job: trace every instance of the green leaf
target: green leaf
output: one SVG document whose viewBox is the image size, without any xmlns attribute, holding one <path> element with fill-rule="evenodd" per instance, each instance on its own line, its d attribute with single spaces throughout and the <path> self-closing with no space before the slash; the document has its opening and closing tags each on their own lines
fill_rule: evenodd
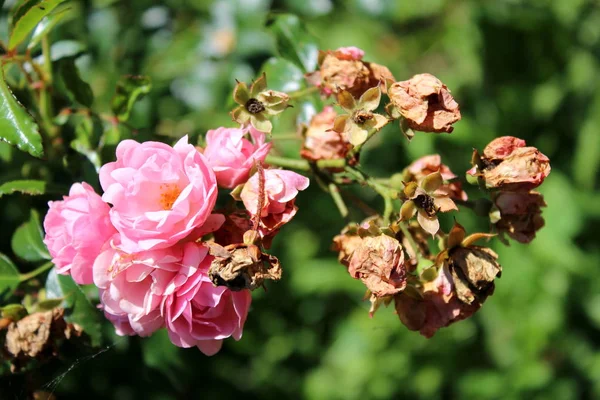
<svg viewBox="0 0 600 400">
<path fill-rule="evenodd" d="M 150 78 L 145 76 L 124 76 L 117 82 L 116 91 L 111 103 L 111 107 L 114 114 L 119 120 L 124 121 L 128 120 L 130 115 L 131 110 L 135 102 L 150 92 L 152 86 Z"/>
<path fill-rule="evenodd" d="M 63 58 L 57 63 L 58 69 L 58 74 L 67 92 L 72 99 L 89 108 L 92 105 L 94 98 L 92 90 L 89 84 L 82 79 L 76 66 L 74 58 Z"/>
<path fill-rule="evenodd" d="M 4 195 L 12 194 L 18 192 L 30 195 L 41 195 L 46 193 L 48 188 L 47 182 L 39 180 L 16 180 L 14 181 L 10 181 L 0 185 L 0 198 Z"/>
<path fill-rule="evenodd" d="M 21 43 L 46 15 L 50 14 L 63 0 L 27 0 L 14 12 L 12 20 L 13 26 L 10 36 L 9 43 L 9 50 L 13 50 Z"/>
<path fill-rule="evenodd" d="M 98 309 L 91 304 L 80 287 L 76 284 L 70 276 L 57 274 L 55 269 L 52 269 L 48 275 L 46 285 L 47 299 L 51 299 L 64 298 L 63 303 L 65 310 L 65 319 L 69 322 L 77 324 L 90 336 L 93 346 L 99 346 L 101 342 L 101 325 L 102 317 Z"/>
<path fill-rule="evenodd" d="M 59 5 L 53 12 L 45 17 L 37 26 L 34 31 L 27 48 L 30 50 L 35 48 L 40 43 L 42 38 L 48 34 L 55 27 L 76 17 L 77 13 L 75 11 L 79 6 L 71 2 L 70 2 Z"/>
<path fill-rule="evenodd" d="M 268 80 L 269 88 L 270 89 L 289 93 L 300 89 L 305 86 L 304 72 L 293 63 L 285 59 L 277 58 L 269 58 L 263 66 L 263 71 L 266 75 Z"/>
<path fill-rule="evenodd" d="M 13 321 L 17 321 L 23 318 L 28 314 L 26 309 L 23 305 L 19 304 L 9 304 L 3 307 L 0 307 L 0 315 L 4 318 L 8 318 Z"/>
<path fill-rule="evenodd" d="M 33 262 L 52 259 L 43 241 L 44 234 L 40 222 L 39 215 L 35 209 L 32 208 L 29 221 L 18 227 L 12 237 L 11 244 L 12 249 L 15 255 L 26 261 Z"/>
<path fill-rule="evenodd" d="M 315 38 L 307 32 L 302 22 L 297 16 L 290 14 L 281 14 L 273 16 L 267 23 L 268 28 L 275 38 L 277 50 L 282 57 L 296 64 L 306 72 L 314 71 L 317 65 L 318 57 L 318 47 Z"/>
<path fill-rule="evenodd" d="M 43 154 L 42 141 L 38 126 L 34 120 L 22 106 L 13 94 L 5 81 L 2 71 L 0 71 L 0 139 L 17 146 L 20 150 L 25 151 L 34 156 L 40 158 Z"/>
<path fill-rule="evenodd" d="M 11 294 L 18 285 L 20 281 L 19 277 L 19 273 L 17 269 L 10 259 L 4 254 L 0 253 L 0 298 L 4 298 Z"/>
<path fill-rule="evenodd" d="M 147 338 L 141 342 L 143 353 L 143 357 L 145 365 L 157 369 L 167 376 L 176 386 L 179 382 L 177 372 L 181 370 L 184 366 L 181 358 L 180 349 L 172 344 L 165 329 L 161 329 L 153 333 L 151 337 Z"/>
<path fill-rule="evenodd" d="M 38 311 L 48 311 L 58 307 L 62 304 L 63 298 L 52 298 L 54 299 L 49 299 L 43 300 L 39 302 L 35 305 L 35 310 Z"/>
</svg>

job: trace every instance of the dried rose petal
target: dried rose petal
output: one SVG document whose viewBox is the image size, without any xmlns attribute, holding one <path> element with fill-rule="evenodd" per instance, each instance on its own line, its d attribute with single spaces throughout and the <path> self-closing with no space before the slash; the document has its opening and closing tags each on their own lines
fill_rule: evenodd
<svg viewBox="0 0 600 400">
<path fill-rule="evenodd" d="M 429 132 L 445 132 L 449 133 L 453 131 L 453 124 L 460 120 L 461 116 L 458 103 L 454 100 L 446 86 L 437 78 L 430 74 L 419 74 L 406 81 L 396 82 L 389 87 L 388 94 L 392 103 L 406 120 L 410 128 L 420 131 Z"/>
<path fill-rule="evenodd" d="M 419 183 L 428 175 L 439 171 L 444 180 L 451 180 L 457 177 L 450 169 L 449 167 L 442 163 L 440 155 L 436 154 L 421 157 L 408 166 L 404 172 L 404 181 L 407 182 L 413 181 Z M 466 201 L 468 197 L 461 184 L 458 180 L 441 186 L 436 191 L 437 194 L 445 195 L 453 199 Z"/>
<path fill-rule="evenodd" d="M 348 271 L 355 279 L 361 279 L 370 291 L 375 295 L 379 297 L 393 295 L 403 290 L 406 286 L 407 271 L 404 265 L 404 255 L 401 244 L 395 239 L 386 235 L 381 235 L 374 237 L 368 237 L 362 240 L 361 244 L 357 247 L 351 256 Z"/>
<path fill-rule="evenodd" d="M 303 148 L 300 153 L 302 157 L 308 160 L 314 161 L 326 159 L 341 159 L 345 158 L 349 150 L 350 146 L 342 137 L 340 133 L 333 131 L 333 124 L 337 114 L 332 106 L 326 106 L 323 111 L 315 115 L 312 119 L 305 133 L 305 139 Z"/>
<path fill-rule="evenodd" d="M 493 221 L 498 232 L 505 233 L 510 237 L 522 243 L 529 243 L 535 238 L 536 232 L 544 226 L 544 220 L 541 214 L 541 208 L 546 206 L 542 195 L 537 192 L 500 192 L 494 196 L 495 207 L 499 215 L 495 216 Z"/>
</svg>

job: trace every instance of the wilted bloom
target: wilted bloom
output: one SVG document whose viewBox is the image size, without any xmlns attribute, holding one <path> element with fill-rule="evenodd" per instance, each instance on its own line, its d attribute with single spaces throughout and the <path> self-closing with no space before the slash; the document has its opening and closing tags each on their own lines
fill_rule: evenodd
<svg viewBox="0 0 600 400">
<path fill-rule="evenodd" d="M 252 229 L 251 215 L 245 210 L 237 210 L 237 211 L 225 214 L 225 221 L 214 233 L 215 242 L 223 246 L 236 243 L 243 243 L 244 239 L 244 233 Z"/>
<path fill-rule="evenodd" d="M 449 133 L 453 131 L 453 124 L 460 120 L 461 116 L 458 103 L 454 100 L 446 86 L 437 78 L 430 74 L 421 74 L 413 76 L 410 80 L 393 83 L 388 89 L 388 94 L 392 103 L 405 120 L 410 128 L 425 132 L 445 132 Z"/>
<path fill-rule="evenodd" d="M 539 186 L 549 174 L 551 170 L 548 157 L 543 154 L 535 147 L 526 147 L 523 140 L 508 135 L 494 140 L 487 145 L 481 157 L 475 150 L 473 159 L 475 166 L 467 172 L 469 175 L 483 179 L 487 188 L 499 189 L 509 191 L 528 191 Z"/>
<path fill-rule="evenodd" d="M 92 266 L 95 260 L 109 240 L 116 232 L 110 221 L 109 214 L 110 208 L 94 190 L 91 186 L 85 183 L 73 183 L 68 196 L 64 196 L 62 201 L 55 201 L 49 202 L 49 210 L 44 221 L 45 236 L 44 241 L 59 274 L 71 275 L 75 282 L 82 284 L 89 284 L 93 282 Z"/>
<path fill-rule="evenodd" d="M 493 195 L 494 207 L 490 213 L 490 217 L 498 232 L 508 234 L 508 236 L 522 243 L 528 243 L 535 238 L 536 232 L 544 226 L 544 220 L 541 214 L 541 208 L 546 206 L 543 197 L 540 193 L 534 191 L 530 192 L 507 192 L 501 191 Z"/>
<path fill-rule="evenodd" d="M 480 308 L 481 304 L 465 304 L 458 299 L 455 293 L 454 283 L 446 266 L 439 269 L 437 278 L 431 282 L 426 283 L 421 294 L 415 295 L 409 292 L 397 294 L 394 298 L 396 311 L 403 324 L 411 330 L 418 330 L 424 337 L 431 338 L 440 328 L 445 327 L 471 316 Z"/>
<path fill-rule="evenodd" d="M 303 148 L 300 153 L 303 158 L 313 161 L 322 160 L 341 159 L 345 158 L 350 146 L 347 141 L 343 139 L 341 134 L 333 130 L 334 122 L 337 115 L 332 106 L 326 106 L 323 111 L 317 114 L 312 118 L 308 127 L 304 133 L 305 139 Z"/>
<path fill-rule="evenodd" d="M 193 230 L 203 225 L 213 210 L 218 191 L 215 175 L 203 156 L 187 140 L 186 135 L 173 147 L 157 142 L 149 142 L 141 143 L 131 140 L 122 141 L 116 149 L 117 161 L 105 164 L 100 170 L 100 182 L 105 192 L 101 199 L 113 205 L 110 211 L 111 221 L 121 235 L 122 248 L 129 252 L 134 252 L 170 246 L 189 235 Z"/>
<path fill-rule="evenodd" d="M 208 276 L 208 270 L 213 259 L 208 253 L 207 247 L 194 243 L 185 243 L 186 248 L 181 267 L 176 276 L 167 287 L 160 307 L 171 342 L 177 346 L 186 348 L 196 346 L 206 355 L 213 355 L 219 351 L 225 338 L 232 337 L 236 340 L 240 339 L 251 301 L 251 293 L 247 290 L 234 292 L 223 286 L 215 287 Z"/>
<path fill-rule="evenodd" d="M 388 123 L 388 118 L 374 112 L 379 105 L 381 98 L 381 91 L 379 87 L 375 87 L 366 91 L 357 102 L 349 92 L 345 91 L 339 93 L 337 98 L 339 105 L 348 113 L 335 117 L 333 130 L 341 134 L 344 141 L 348 142 L 355 146 L 359 146 L 367 140 L 369 133 L 379 130 Z"/>
<path fill-rule="evenodd" d="M 404 263 L 404 253 L 401 244 L 394 238 L 383 234 L 378 236 L 364 238 L 360 244 L 354 251 L 349 261 L 348 271 L 353 278 L 359 279 L 364 283 L 371 293 L 378 297 L 389 296 L 397 293 L 403 290 L 406 286 L 407 272 Z"/>
<path fill-rule="evenodd" d="M 320 87 L 323 94 L 329 95 L 339 93 L 344 90 L 349 92 L 355 97 L 360 97 L 363 93 L 369 89 L 380 85 L 381 82 L 389 80 L 394 81 L 394 77 L 387 67 L 373 63 L 362 61 L 364 52 L 356 47 L 343 47 L 334 51 L 320 52 L 319 57 L 319 70 L 306 75 L 306 79 L 310 84 Z"/>
<path fill-rule="evenodd" d="M 207 162 L 211 167 L 215 173 L 219 186 L 226 188 L 233 188 L 238 185 L 244 183 L 249 177 L 249 173 L 255 163 L 264 161 L 271 147 L 271 143 L 265 143 L 265 134 L 255 129 L 251 126 L 244 128 L 219 128 L 215 130 L 208 130 L 206 137 L 206 146 L 203 152 Z"/>
<path fill-rule="evenodd" d="M 264 280 L 279 280 L 281 277 L 281 268 L 278 259 L 271 255 L 263 253 L 258 245 L 242 243 L 237 243 L 225 246 L 221 246 L 215 243 L 209 243 L 210 252 L 214 257 L 208 273 L 209 277 L 215 286 L 225 286 L 234 291 L 246 289 L 253 290 L 263 285 Z"/>
<path fill-rule="evenodd" d="M 94 283 L 99 289 L 99 294 L 102 308 L 106 316 L 115 326 L 118 334 L 148 336 L 164 325 L 164 320 L 161 315 L 160 306 L 167 287 L 176 276 L 181 266 L 181 261 L 183 257 L 183 247 L 175 246 L 165 249 L 129 254 L 120 250 L 114 245 L 98 256 L 93 265 Z"/>
<path fill-rule="evenodd" d="M 449 181 L 458 177 L 449 169 L 449 167 L 442 163 L 440 155 L 435 154 L 421 157 L 409 165 L 403 172 L 403 178 L 405 182 L 409 182 L 413 181 L 419 183 L 427 176 L 435 172 L 439 172 L 441 175 L 444 181 Z M 460 181 L 453 181 L 451 182 L 442 184 L 435 192 L 439 194 L 444 194 L 452 199 L 465 201 L 469 198 L 462 188 Z"/>
<path fill-rule="evenodd" d="M 238 82 L 234 90 L 233 96 L 235 101 L 239 106 L 231 112 L 233 120 L 243 125 L 249 122 L 256 129 L 263 132 L 270 133 L 272 129 L 272 124 L 268 118 L 282 112 L 288 107 L 289 97 L 286 93 L 271 90 L 267 90 L 266 76 L 264 73 L 261 77 L 252 83 L 249 89 L 244 82 Z"/>
<path fill-rule="evenodd" d="M 404 193 L 407 199 L 403 204 L 400 211 L 401 220 L 407 221 L 417 213 L 417 220 L 423 229 L 433 235 L 435 235 L 439 229 L 439 222 L 437 216 L 437 212 L 446 212 L 458 209 L 452 199 L 442 192 L 437 192 L 443 183 L 443 179 L 439 171 L 426 176 L 418 185 L 416 182 L 411 182 L 405 185 Z"/>
<path fill-rule="evenodd" d="M 276 169 L 268 169 L 264 171 L 264 188 L 263 193 L 262 208 L 259 210 L 260 188 L 260 184 L 259 173 L 254 174 L 243 187 L 240 196 L 246 209 L 253 215 L 260 214 L 260 227 L 262 236 L 266 236 L 273 232 L 277 231 L 281 226 L 290 221 L 297 212 L 297 208 L 294 204 L 298 191 L 307 189 L 309 182 L 308 178 L 291 171 Z"/>
</svg>

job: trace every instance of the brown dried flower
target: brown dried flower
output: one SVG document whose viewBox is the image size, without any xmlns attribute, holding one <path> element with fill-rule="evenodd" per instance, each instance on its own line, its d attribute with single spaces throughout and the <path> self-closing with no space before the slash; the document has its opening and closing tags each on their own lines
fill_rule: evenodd
<svg viewBox="0 0 600 400">
<path fill-rule="evenodd" d="M 317 114 L 312 118 L 308 127 L 304 132 L 305 142 L 300 154 L 304 158 L 311 161 L 338 159 L 345 158 L 351 146 L 343 139 L 341 133 L 333 131 L 334 121 L 337 115 L 332 106 L 326 106 L 323 111 Z"/>
<path fill-rule="evenodd" d="M 263 285 L 264 280 L 273 280 L 278 281 L 281 277 L 281 268 L 278 259 L 274 256 L 263 253 L 257 245 L 240 243 L 236 244 L 228 245 L 224 247 L 218 244 L 208 242 L 210 254 L 214 256 L 208 275 L 215 286 L 225 286 L 234 291 L 239 291 L 245 289 L 253 290 Z"/>
<path fill-rule="evenodd" d="M 388 94 L 392 103 L 406 121 L 408 126 L 412 129 L 425 132 L 444 132 L 451 133 L 453 129 L 453 124 L 460 120 L 461 116 L 458 103 L 454 100 L 446 86 L 437 78 L 430 74 L 420 74 L 413 76 L 410 80 L 393 83 L 388 89 Z"/>
<path fill-rule="evenodd" d="M 319 70 L 306 75 L 307 81 L 311 84 L 320 87 L 325 96 L 339 93 L 344 90 L 349 92 L 356 98 L 360 97 L 365 91 L 378 85 L 382 82 L 395 80 L 393 76 L 387 67 L 373 63 L 366 62 L 362 60 L 364 53 L 362 50 L 354 48 L 341 48 L 334 51 L 320 52 L 319 57 Z M 385 85 L 382 85 L 382 89 L 385 93 Z"/>
<path fill-rule="evenodd" d="M 535 238 L 536 232 L 544 226 L 544 220 L 541 214 L 541 208 L 546 206 L 543 196 L 539 193 L 534 191 L 530 192 L 507 192 L 504 191 L 493 194 L 494 207 L 490 213 L 490 218 L 499 233 L 506 233 L 509 237 L 522 243 L 529 243 Z"/>
</svg>

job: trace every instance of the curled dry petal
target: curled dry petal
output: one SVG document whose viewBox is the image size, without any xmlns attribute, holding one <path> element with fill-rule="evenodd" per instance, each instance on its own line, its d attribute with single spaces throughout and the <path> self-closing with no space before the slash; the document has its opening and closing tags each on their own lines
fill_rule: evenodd
<svg viewBox="0 0 600 400">
<path fill-rule="evenodd" d="M 303 148 L 300 153 L 303 158 L 312 161 L 322 160 L 341 159 L 345 158 L 350 148 L 348 142 L 343 139 L 341 133 L 334 131 L 333 125 L 338 113 L 330 106 L 326 106 L 321 113 L 316 114 L 311 120 L 309 125 L 304 134 L 305 139 Z"/>
<path fill-rule="evenodd" d="M 426 132 L 445 132 L 449 133 L 453 131 L 453 124 L 460 120 L 461 116 L 458 103 L 454 100 L 446 86 L 437 78 L 430 74 L 419 74 L 406 81 L 396 82 L 388 88 L 388 94 L 392 103 L 396 106 L 400 113 L 407 121 L 410 128 Z"/>
<path fill-rule="evenodd" d="M 230 245 L 223 247 L 215 243 L 209 243 L 210 252 L 214 257 L 208 272 L 209 277 L 215 286 L 225 286 L 233 291 L 239 291 L 245 289 L 253 290 L 263 285 L 264 280 L 279 280 L 281 277 L 281 268 L 277 257 L 262 253 L 259 247 L 255 245 L 241 245 L 243 244 Z"/>
<path fill-rule="evenodd" d="M 544 226 L 544 220 L 541 214 L 541 208 L 546 206 L 542 195 L 537 192 L 503 192 L 497 193 L 494 197 L 494 201 L 495 207 L 491 214 L 492 220 L 498 232 L 508 234 L 509 237 L 522 243 L 528 243 L 535 238 L 536 232 Z"/>
<path fill-rule="evenodd" d="M 442 163 L 440 155 L 435 154 L 421 157 L 407 167 L 404 171 L 404 181 L 409 182 L 413 181 L 419 183 L 428 175 L 435 172 L 439 172 L 445 181 L 453 180 L 457 177 L 449 168 L 449 167 Z M 467 194 L 462 189 L 461 183 L 458 180 L 441 185 L 436 191 L 435 193 L 445 195 L 456 200 L 468 200 Z"/>
<path fill-rule="evenodd" d="M 396 239 L 386 235 L 380 235 L 375 237 L 368 237 L 364 239 L 352 254 L 348 268 L 349 273 L 356 279 L 360 279 L 374 295 L 378 297 L 389 296 L 402 291 L 406 285 L 407 272 L 404 263 L 404 253 L 401 245 Z"/>
<path fill-rule="evenodd" d="M 307 81 L 311 84 L 320 87 L 323 94 L 330 95 L 338 93 L 344 90 L 349 92 L 356 98 L 360 97 L 364 92 L 373 87 L 379 86 L 381 82 L 390 81 L 394 81 L 394 77 L 387 67 L 373 63 L 366 62 L 362 60 L 363 51 L 356 48 L 341 48 L 335 51 L 321 52 L 319 59 L 319 70 L 306 75 Z M 385 85 L 382 85 L 382 90 L 385 90 Z"/>
<path fill-rule="evenodd" d="M 494 139 L 484 150 L 483 156 L 478 156 L 475 152 L 475 166 L 468 171 L 469 175 L 480 177 L 484 180 L 487 188 L 514 191 L 528 191 L 541 185 L 551 170 L 548 157 L 543 154 L 535 147 L 525 147 L 524 140 L 509 136 Z"/>
<path fill-rule="evenodd" d="M 501 267 L 497 261 L 498 255 L 489 248 L 475 246 L 468 247 L 457 247 L 449 251 L 449 259 L 450 269 L 456 288 L 457 295 L 460 300 L 467 304 L 471 304 L 475 301 L 482 302 L 485 298 L 493 293 L 494 287 L 494 279 L 501 276 Z"/>
</svg>

